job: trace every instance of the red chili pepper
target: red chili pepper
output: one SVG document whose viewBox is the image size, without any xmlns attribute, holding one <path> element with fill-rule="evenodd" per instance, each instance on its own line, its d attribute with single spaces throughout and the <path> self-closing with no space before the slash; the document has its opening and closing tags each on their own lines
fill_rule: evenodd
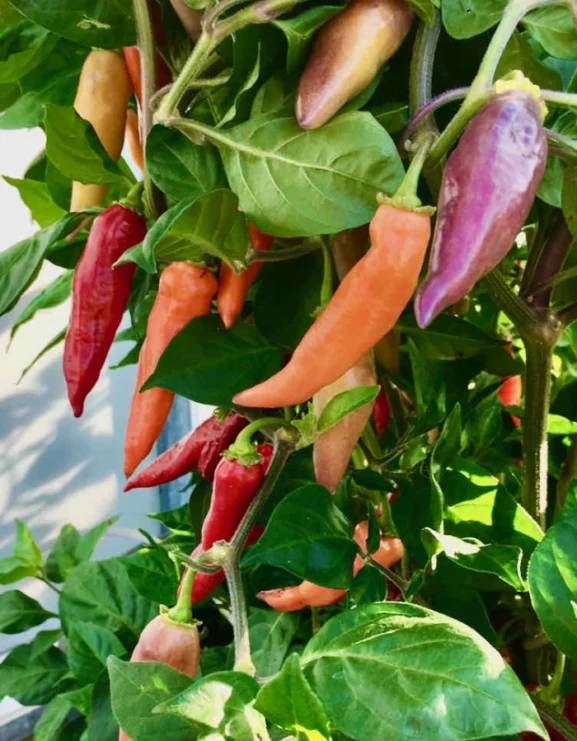
<svg viewBox="0 0 577 741">
<path fill-rule="evenodd" d="M 263 457 L 260 462 L 250 465 L 244 465 L 233 459 L 222 458 L 215 471 L 211 505 L 203 524 L 200 544 L 193 552 L 193 557 L 202 551 L 208 550 L 219 540 L 229 541 L 233 536 L 247 509 L 257 493 L 271 460 L 273 450 L 271 444 L 263 443 L 257 447 L 257 452 Z M 192 604 L 196 603 L 205 598 L 225 578 L 222 570 L 213 574 L 197 573 L 194 579 L 192 591 Z M 247 544 L 258 539 L 262 533 L 262 528 L 255 528 L 251 531 Z"/>
<path fill-rule="evenodd" d="M 379 384 L 381 388 L 375 402 L 373 414 L 376 433 L 379 438 L 382 436 L 388 427 L 390 422 L 391 412 L 390 404 L 385 390 L 380 382 Z"/>
<path fill-rule="evenodd" d="M 141 104 L 142 92 L 140 58 L 140 52 L 138 46 L 128 46 L 123 48 L 123 53 L 126 65 L 132 86 L 139 105 Z M 161 89 L 172 81 L 172 73 L 163 58 L 156 52 L 157 82 L 157 89 Z"/>
<path fill-rule="evenodd" d="M 221 454 L 233 443 L 239 433 L 249 422 L 238 413 L 230 413 L 222 422 L 214 415 L 175 443 L 141 471 L 132 477 L 124 486 L 124 491 L 160 485 L 174 480 L 196 468 L 206 480 L 212 480 L 216 468 L 221 458 Z"/>
<path fill-rule="evenodd" d="M 507 378 L 501 386 L 498 392 L 498 396 L 501 402 L 505 406 L 518 406 L 521 404 L 523 388 L 521 375 L 515 375 Z M 520 426 L 521 422 L 520 418 L 514 414 L 510 414 L 511 420 L 516 427 Z"/>
<path fill-rule="evenodd" d="M 217 299 L 217 306 L 219 314 L 227 330 L 233 325 L 243 309 L 246 295 L 250 287 L 255 280 L 262 267 L 262 263 L 258 262 L 253 263 L 245 270 L 237 274 L 223 261 L 220 268 L 219 285 Z M 253 224 L 249 224 L 249 229 L 253 246 L 256 251 L 267 251 L 273 244 L 274 238 L 258 230 Z"/>
<path fill-rule="evenodd" d="M 75 416 L 79 417 L 82 413 L 86 396 L 96 384 L 126 307 L 136 266 L 132 264 L 126 264 L 113 269 L 113 265 L 127 249 L 141 242 L 146 234 L 146 220 L 132 209 L 119 204 L 113 204 L 95 218 L 83 253 L 75 269 L 72 287 L 72 314 L 65 341 L 63 363 L 69 398 Z"/>
</svg>

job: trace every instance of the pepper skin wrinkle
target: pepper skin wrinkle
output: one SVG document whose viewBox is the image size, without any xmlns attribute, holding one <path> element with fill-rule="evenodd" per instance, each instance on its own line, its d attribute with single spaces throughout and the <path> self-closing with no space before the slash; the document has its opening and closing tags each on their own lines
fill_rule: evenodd
<svg viewBox="0 0 577 741">
<path fill-rule="evenodd" d="M 312 52 L 299 82 L 295 109 L 298 122 L 303 129 L 314 129 L 320 127 L 334 116 L 342 106 L 366 88 L 376 76 L 383 65 L 395 54 L 409 32 L 414 16 L 413 10 L 405 0 L 352 0 L 345 9 L 328 21 L 315 37 Z"/>
<path fill-rule="evenodd" d="M 124 141 L 127 105 L 132 90 L 126 65 L 123 58 L 114 51 L 104 50 L 96 50 L 89 53 L 82 68 L 74 104 L 74 108 L 79 115 L 91 123 L 104 148 L 113 161 L 118 161 Z M 109 187 L 105 184 L 88 184 L 73 182 L 70 211 L 80 211 L 87 207 L 100 205 Z"/>
<path fill-rule="evenodd" d="M 343 598 L 346 594 L 346 590 L 342 590 L 320 586 L 308 581 L 304 581 L 300 584 L 295 586 L 258 592 L 257 597 L 274 609 L 285 612 L 297 611 L 306 607 L 323 607 L 333 604 Z M 401 539 L 382 536 L 377 551 L 371 554 L 373 560 L 388 569 L 402 558 L 404 551 Z M 360 522 L 355 528 L 354 538 L 365 555 L 366 553 L 366 542 L 368 534 L 368 521 Z M 353 577 L 364 567 L 364 560 L 357 554 L 353 564 Z"/>
<path fill-rule="evenodd" d="M 96 384 L 122 318 L 130 294 L 133 275 L 136 268 L 135 264 L 125 264 L 113 269 L 114 264 L 126 250 L 142 241 L 146 234 L 146 220 L 134 211 L 119 204 L 114 204 L 98 215 L 94 221 L 84 250 L 74 272 L 72 287 L 72 304 L 71 317 L 65 340 L 63 366 L 69 400 L 75 417 L 80 417 L 83 412 L 85 399 Z"/>
<path fill-rule="evenodd" d="M 475 283 L 497 266 L 511 248 L 529 212 L 545 170 L 547 154 L 547 140 L 542 125 L 539 101 L 530 93 L 520 89 L 497 95 L 469 124 L 445 167 L 427 277 L 417 292 L 414 307 L 418 325 L 423 329 L 445 308 L 456 303 L 470 291 Z"/>
<path fill-rule="evenodd" d="M 242 406 L 271 408 L 295 405 L 306 401 L 322 388 L 335 381 L 347 371 L 392 328 L 409 301 L 416 286 L 430 236 L 430 216 L 424 212 L 403 209 L 386 203 L 379 207 L 370 225 L 371 247 L 364 257 L 346 275 L 328 304 L 302 339 L 288 364 L 279 372 L 264 382 L 237 394 L 233 402 Z"/>
<path fill-rule="evenodd" d="M 166 389 L 155 387 L 140 393 L 141 386 L 152 374 L 162 354 L 172 339 L 194 318 L 208 314 L 217 288 L 217 282 L 213 274 L 205 269 L 183 262 L 173 262 L 161 274 L 158 292 L 148 319 L 146 337 L 139 355 L 136 386 L 132 399 L 126 431 L 124 472 L 127 477 L 131 476 L 138 465 L 151 450 L 163 427 L 172 406 L 174 394 Z"/>
</svg>

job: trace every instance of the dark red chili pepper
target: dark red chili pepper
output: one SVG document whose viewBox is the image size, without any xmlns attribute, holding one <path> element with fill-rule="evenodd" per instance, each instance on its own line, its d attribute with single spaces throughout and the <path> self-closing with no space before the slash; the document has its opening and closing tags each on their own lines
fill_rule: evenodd
<svg viewBox="0 0 577 741">
<path fill-rule="evenodd" d="M 376 433 L 379 438 L 384 434 L 389 425 L 391 414 L 390 404 L 385 390 L 381 384 L 379 383 L 381 387 L 374 406 L 373 415 Z"/>
<path fill-rule="evenodd" d="M 207 480 L 212 480 L 223 451 L 233 443 L 239 433 L 249 422 L 238 413 L 231 413 L 222 421 L 213 415 L 169 448 L 137 474 L 127 481 L 124 488 L 125 492 L 135 488 L 152 487 L 172 481 L 195 469 Z"/>
<path fill-rule="evenodd" d="M 522 378 L 519 374 L 514 376 L 506 377 L 498 392 L 498 396 L 501 402 L 505 406 L 519 406 L 522 398 Z M 520 426 L 521 422 L 520 418 L 514 414 L 510 414 L 511 420 L 516 427 Z"/>
<path fill-rule="evenodd" d="M 193 557 L 202 551 L 208 550 L 219 540 L 230 541 L 259 488 L 270 463 L 273 449 L 269 443 L 262 443 L 256 449 L 263 459 L 259 462 L 251 465 L 244 465 L 233 459 L 222 458 L 215 471 L 211 504 L 203 524 L 200 543 L 193 553 Z M 194 579 L 192 591 L 192 603 L 200 602 L 225 578 L 222 570 L 214 574 L 197 573 Z M 247 542 L 257 540 L 263 530 L 254 527 Z"/>
<path fill-rule="evenodd" d="M 426 327 L 442 310 L 463 298 L 476 283 L 499 263 L 511 248 L 529 212 L 545 168 L 547 156 L 547 141 L 542 124 L 540 103 L 532 92 L 517 89 L 497 94 L 470 123 L 462 136 L 459 144 L 450 157 L 444 172 L 427 277 L 418 290 L 415 301 L 415 313 L 419 327 Z"/>
<path fill-rule="evenodd" d="M 146 221 L 140 214 L 122 204 L 113 204 L 95 218 L 83 253 L 75 269 L 72 287 L 72 314 L 65 341 L 63 364 L 69 399 L 75 416 L 79 417 L 82 413 L 86 396 L 96 384 L 126 307 L 136 266 L 132 264 L 126 264 L 113 269 L 113 265 L 127 249 L 141 242 L 146 234 Z"/>
</svg>

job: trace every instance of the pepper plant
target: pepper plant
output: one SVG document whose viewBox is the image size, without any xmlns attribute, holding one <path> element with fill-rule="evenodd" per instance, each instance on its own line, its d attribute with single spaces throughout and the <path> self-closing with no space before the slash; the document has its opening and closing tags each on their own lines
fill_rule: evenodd
<svg viewBox="0 0 577 741">
<path fill-rule="evenodd" d="M 45 705 L 34 738 L 149 741 L 163 735 L 179 740 L 452 741 L 577 738 L 576 710 L 577 342 L 577 5 L 571 0 L 352 0 L 346 5 L 312 0 L 141 0 L 120 4 L 107 0 L 0 1 L 0 129 L 42 127 L 47 144 L 21 179 L 11 179 L 41 230 L 0 254 L 0 313 L 14 312 L 12 335 L 39 312 L 72 298 L 71 320 L 37 354 L 64 352 L 64 381 L 74 414 L 81 415 L 113 341 L 133 343 L 121 365 L 138 364 L 126 435 L 125 492 L 165 483 L 192 472 L 182 508 L 154 516 L 168 527 L 167 537 L 147 535 L 137 552 L 102 561 L 89 560 L 106 523 L 82 535 L 68 524 L 46 557 L 20 522 L 13 556 L 0 561 L 0 584 L 38 577 L 60 593 L 57 616 L 14 587 L 0 595 L 0 628 L 14 634 L 59 617 L 60 625 L 15 648 L 0 665 L 0 690 L 25 705 Z M 215 416 L 140 469 L 168 416 L 175 394 L 216 408 Z M 46 259 L 63 269 L 60 276 L 30 301 L 25 295 Z M 141 178 L 120 157 L 125 134 Z M 130 315 L 129 329 L 118 330 L 124 311 Z"/>
</svg>

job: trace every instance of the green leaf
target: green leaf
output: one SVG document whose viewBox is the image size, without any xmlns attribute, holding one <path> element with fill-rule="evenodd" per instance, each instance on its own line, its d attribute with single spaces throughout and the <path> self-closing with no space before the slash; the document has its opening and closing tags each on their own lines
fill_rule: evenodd
<svg viewBox="0 0 577 741">
<path fill-rule="evenodd" d="M 41 63 L 46 56 L 51 52 L 58 41 L 58 37 L 30 21 L 25 20 L 0 32 L 0 84 L 12 82 L 17 82 L 29 72 Z"/>
<path fill-rule="evenodd" d="M 456 39 L 468 39 L 485 31 L 498 23 L 501 19 L 508 0 L 466 0 L 442 0 L 442 16 L 444 25 L 448 33 Z"/>
<path fill-rule="evenodd" d="M 300 621 L 298 613 L 285 613 L 264 609 L 255 608 L 250 611 L 248 619 L 252 659 L 259 677 L 269 677 L 280 671 L 287 652 L 296 634 Z"/>
<path fill-rule="evenodd" d="M 373 741 L 378 738 L 394 738 L 398 741 L 413 741 L 416 737 L 441 741 L 466 741 L 530 730 L 545 739 L 546 733 L 537 713 L 521 683 L 496 650 L 470 628 L 441 614 L 411 604 L 384 603 L 362 607 L 333 618 L 308 642 L 300 663 L 312 688 L 319 698 L 332 725 L 358 741 Z"/>
<path fill-rule="evenodd" d="M 266 716 L 269 721 L 294 734 L 299 741 L 330 741 L 330 735 L 327 716 L 318 698 L 312 690 L 302 672 L 298 654 L 292 654 L 284 664 L 280 673 L 259 690 L 254 707 Z"/>
<path fill-rule="evenodd" d="M 147 599 L 157 604 L 173 604 L 179 582 L 179 578 L 174 563 L 169 556 L 167 551 L 162 548 L 151 549 L 147 548 L 141 548 L 137 552 L 118 558 L 125 568 L 133 585 L 140 594 Z"/>
<path fill-rule="evenodd" d="M 116 720 L 128 736 L 135 741 L 157 741 L 161 736 L 174 741 L 191 741 L 190 724 L 181 718 L 153 713 L 154 708 L 164 701 L 168 701 L 191 685 L 192 679 L 162 663 L 154 662 L 142 662 L 134 663 L 124 662 L 112 656 L 108 661 L 111 690 L 112 707 Z"/>
<path fill-rule="evenodd" d="M 282 568 L 299 577 L 323 586 L 341 589 L 350 587 L 352 579 L 352 566 L 358 548 L 350 535 L 350 523 L 333 502 L 327 490 L 321 486 L 312 484 L 300 488 L 285 498 L 275 509 L 267 525 L 265 532 L 256 544 L 247 550 L 242 562 L 243 567 L 265 564 Z"/>
<path fill-rule="evenodd" d="M 568 227 L 574 237 L 577 236 L 577 167 L 567 167 L 565 171 L 562 192 L 562 207 L 564 216 Z"/>
<path fill-rule="evenodd" d="M 22 380 L 37 362 L 48 352 L 60 343 L 64 341 L 66 333 L 66 328 L 62 330 L 46 344 L 27 366 L 23 370 L 19 379 L 18 384 Z"/>
<path fill-rule="evenodd" d="M 439 4 L 437 0 L 409 0 L 409 2 L 413 7 L 423 22 L 429 25 L 434 21 L 435 6 Z"/>
<path fill-rule="evenodd" d="M 55 641 L 61 636 L 61 631 L 43 631 L 37 634 L 32 643 L 19 645 L 10 652 L 0 666 L 0 696 L 9 696 L 24 705 L 41 705 L 50 702 L 56 695 L 69 689 L 71 684 L 66 657 L 62 651 L 54 646 Z"/>
<path fill-rule="evenodd" d="M 258 691 L 258 685 L 255 679 L 241 672 L 217 672 L 197 681 L 176 697 L 159 704 L 153 712 L 175 716 L 186 720 L 194 730 L 201 730 L 200 737 L 206 737 L 210 728 L 210 738 L 220 738 L 232 741 L 253 741 L 267 737 L 260 734 L 262 730 L 266 731 L 266 725 L 263 718 L 253 707 L 253 701 Z"/>
<path fill-rule="evenodd" d="M 534 552 L 529 564 L 528 579 L 532 603 L 543 628 L 553 643 L 570 658 L 577 657 L 577 585 L 574 578 L 574 563 L 577 556 L 575 534 L 577 527 L 577 485 L 574 481 L 570 487 L 565 505 L 561 513 Z"/>
<path fill-rule="evenodd" d="M 5 585 L 14 583 L 24 578 L 37 575 L 38 571 L 37 567 L 33 564 L 21 560 L 13 556 L 10 556 L 0 559 L 0 584 Z"/>
<path fill-rule="evenodd" d="M 192 320 L 170 343 L 161 357 L 156 369 L 150 379 L 144 384 L 143 389 L 161 386 L 194 401 L 219 406 L 230 406 L 233 395 L 240 391 L 266 379 L 280 369 L 281 357 L 278 351 L 266 341 L 254 327 L 238 320 L 230 330 L 225 330 L 219 319 L 213 315 Z"/>
<path fill-rule="evenodd" d="M 29 209 L 32 217 L 42 228 L 49 226 L 64 216 L 65 211 L 55 204 L 51 196 L 46 183 L 28 179 L 19 179 L 3 176 L 3 179 L 18 190 L 21 199 Z"/>
<path fill-rule="evenodd" d="M 116 633 L 120 631 L 135 640 L 145 626 L 157 612 L 156 606 L 143 598 L 132 585 L 124 568 L 117 559 L 102 561 L 85 563 L 71 570 L 67 578 L 60 596 L 60 614 L 64 629 L 69 631 L 75 622 L 90 622 Z"/>
<path fill-rule="evenodd" d="M 152 179 L 168 198 L 175 201 L 185 200 L 191 201 L 204 194 L 226 187 L 226 180 L 219 155 L 216 149 L 210 145 L 198 146 L 183 134 L 173 129 L 158 125 L 153 127 L 147 139 L 146 150 L 146 165 Z"/>
<path fill-rule="evenodd" d="M 494 77 L 498 79 L 515 70 L 520 70 L 533 82 L 543 88 L 556 90 L 561 89 L 561 78 L 558 72 L 540 61 L 535 56 L 531 45 L 526 35 L 516 31 L 509 41 L 501 58 Z"/>
<path fill-rule="evenodd" d="M 496 589 L 511 588 L 519 592 L 527 591 L 527 587 L 521 575 L 521 549 L 515 546 L 486 545 L 472 539 L 465 540 L 437 532 L 429 528 L 425 528 L 420 535 L 431 559 L 443 552 L 453 562 L 463 568 L 472 571 L 495 576 L 499 580 Z"/>
<path fill-rule="evenodd" d="M 365 566 L 353 579 L 351 588 L 348 593 L 349 603 L 353 606 L 358 607 L 367 604 L 384 601 L 387 596 L 387 582 L 380 571 L 376 568 L 369 566 Z"/>
<path fill-rule="evenodd" d="M 89 560 L 98 542 L 108 529 L 118 518 L 114 517 L 106 520 L 92 528 L 82 536 L 74 526 L 67 524 L 62 528 L 46 559 L 46 575 L 52 581 L 58 583 L 64 582 L 71 569 Z"/>
<path fill-rule="evenodd" d="M 36 277 L 46 254 L 57 242 L 76 226 L 82 218 L 82 214 L 67 214 L 61 220 L 47 228 L 37 232 L 31 237 L 19 242 L 0 253 L 0 316 L 13 308 L 20 297 Z"/>
<path fill-rule="evenodd" d="M 110 0 L 98 0 L 98 2 L 88 4 L 83 0 L 44 0 L 40 3 L 35 0 L 10 0 L 13 6 L 17 8 L 21 13 L 45 28 L 72 41 L 91 47 L 114 48 L 135 43 L 135 28 L 131 5 Z"/>
<path fill-rule="evenodd" d="M 60 275 L 30 301 L 17 317 L 11 329 L 10 337 L 13 338 L 18 329 L 33 318 L 37 312 L 60 305 L 70 296 L 73 275 L 73 271 L 66 271 Z"/>
<path fill-rule="evenodd" d="M 323 410 L 318 421 L 318 430 L 319 434 L 333 426 L 349 414 L 371 402 L 376 398 L 380 390 L 380 386 L 360 386 L 340 393 L 336 395 L 331 399 Z"/>
<path fill-rule="evenodd" d="M 126 651 L 125 647 L 114 634 L 108 630 L 97 625 L 85 622 L 73 622 L 68 633 L 68 659 L 71 672 L 76 678 L 80 685 L 90 684 L 106 667 L 106 662 L 109 656 L 125 657 Z"/>
<path fill-rule="evenodd" d="M 286 38 L 287 44 L 287 51 L 286 68 L 289 73 L 295 70 L 304 58 L 315 32 L 337 13 L 342 10 L 342 6 L 336 5 L 327 5 L 310 8 L 291 18 L 274 20 L 273 24 L 282 31 Z"/>
<path fill-rule="evenodd" d="M 46 151 L 48 158 L 60 172 L 68 178 L 84 183 L 92 184 L 125 183 L 127 174 L 108 155 L 90 123 L 78 115 L 73 107 L 60 106 L 48 103 L 45 109 Z"/>
<path fill-rule="evenodd" d="M 251 243 L 246 218 L 238 210 L 238 202 L 236 197 L 230 190 L 218 190 L 211 193 L 178 204 L 164 214 L 160 218 L 148 233 L 142 245 L 131 249 L 118 261 L 118 265 L 132 259 L 149 272 L 156 272 L 158 262 L 166 263 L 187 260 L 201 263 L 207 254 L 225 260 L 236 272 L 244 267 L 246 254 Z"/>
<path fill-rule="evenodd" d="M 42 568 L 44 561 L 40 550 L 28 526 L 20 520 L 16 518 L 16 539 L 13 551 L 14 557 L 25 563 L 29 563 L 38 569 Z"/>
<path fill-rule="evenodd" d="M 403 167 L 392 139 L 370 114 L 354 112 L 337 116 L 319 130 L 301 131 L 293 115 L 278 119 L 274 112 L 258 117 L 225 132 L 205 132 L 220 150 L 231 187 L 238 194 L 242 210 L 250 221 L 266 233 L 282 237 L 328 234 L 362 225 L 371 219 L 375 210 L 375 198 L 378 192 L 394 193 L 403 178 Z"/>
<path fill-rule="evenodd" d="M 544 7 L 535 10 L 525 16 L 523 22 L 529 29 L 532 35 L 551 56 L 563 59 L 577 59 L 577 31 L 570 9 L 559 6 L 554 7 Z"/>
<path fill-rule="evenodd" d="M 52 700 L 45 707 L 40 718 L 34 728 L 34 741 L 52 741 L 58 737 L 58 731 L 70 712 L 73 706 L 69 699 L 63 694 L 56 697 Z"/>
<path fill-rule="evenodd" d="M 568 419 L 560 415 L 554 414 L 548 414 L 547 419 L 547 433 L 555 435 L 572 435 L 577 433 L 577 422 Z"/>
<path fill-rule="evenodd" d="M 191 518 L 189 501 L 174 509 L 156 513 L 149 513 L 145 516 L 163 523 L 168 528 L 174 531 L 180 531 L 190 533 L 194 532 Z"/>
<path fill-rule="evenodd" d="M 403 130 L 409 120 L 408 105 L 404 103 L 384 103 L 369 109 L 369 111 L 375 118 L 391 135 L 399 133 Z"/>
<path fill-rule="evenodd" d="M 104 671 L 99 676 L 94 684 L 90 700 L 90 709 L 88 715 L 88 741 L 117 741 L 119 732 L 118 726 L 112 710 L 110 683 L 108 672 Z"/>
<path fill-rule="evenodd" d="M 17 590 L 8 590 L 0 594 L 0 632 L 10 634 L 20 633 L 25 631 L 44 622 L 51 617 L 55 617 L 53 613 L 46 611 L 37 601 Z"/>
</svg>

